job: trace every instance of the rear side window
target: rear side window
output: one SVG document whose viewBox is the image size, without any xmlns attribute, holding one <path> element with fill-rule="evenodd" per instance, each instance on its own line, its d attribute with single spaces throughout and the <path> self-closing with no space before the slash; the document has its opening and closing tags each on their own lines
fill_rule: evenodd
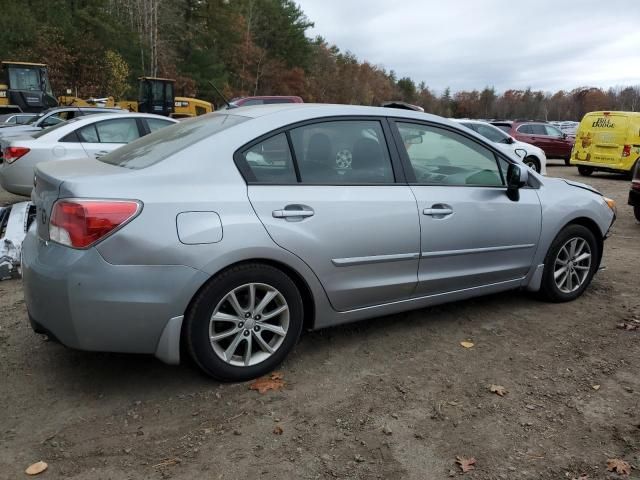
<svg viewBox="0 0 640 480">
<path fill-rule="evenodd" d="M 107 120 L 98 122 L 95 124 L 100 144 L 101 143 L 128 143 L 140 137 L 140 135 L 136 119 L 132 118 L 123 118 L 121 119 Z"/>
<path fill-rule="evenodd" d="M 379 121 L 357 120 L 355 121 L 345 121 L 325 122 L 308 125 L 290 130 L 291 138 L 302 183 L 315 184 L 351 184 L 393 183 L 395 180 L 384 134 Z"/>
<path fill-rule="evenodd" d="M 518 133 L 525 134 L 532 134 L 533 132 L 532 126 L 527 124 L 528 125 L 522 125 L 517 129 Z"/>
<path fill-rule="evenodd" d="M 239 115 L 217 113 L 183 121 L 145 136 L 102 157 L 98 160 L 106 163 L 131 169 L 142 169 L 163 161 L 172 155 L 198 142 L 250 119 Z"/>
<path fill-rule="evenodd" d="M 285 133 L 280 133 L 249 148 L 243 155 L 246 163 L 255 178 L 254 182 L 273 184 L 293 184 L 297 182 L 294 165 Z"/>
<path fill-rule="evenodd" d="M 95 124 L 92 124 L 77 130 L 77 135 L 80 142 L 87 143 L 99 143 L 99 138 L 96 129 Z"/>
<path fill-rule="evenodd" d="M 152 133 L 160 129 L 174 124 L 174 122 L 172 122 L 165 120 L 152 118 L 148 118 L 143 121 L 146 121 L 150 132 Z"/>
</svg>

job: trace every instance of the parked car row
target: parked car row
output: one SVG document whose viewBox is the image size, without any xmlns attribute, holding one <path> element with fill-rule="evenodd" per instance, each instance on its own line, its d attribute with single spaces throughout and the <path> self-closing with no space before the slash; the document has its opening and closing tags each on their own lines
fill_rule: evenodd
<svg viewBox="0 0 640 480">
<path fill-rule="evenodd" d="M 537 146 L 543 150 L 548 158 L 560 158 L 565 160 L 565 164 L 569 165 L 571 153 L 575 138 L 563 133 L 559 128 L 544 122 L 522 121 L 493 121 L 492 124 L 498 127 L 514 138 L 519 141 Z"/>
<path fill-rule="evenodd" d="M 520 152 L 524 152 L 521 156 L 524 163 L 535 171 L 546 176 L 546 154 L 542 149 L 534 145 L 517 140 L 499 128 L 487 122 L 476 120 L 453 120 L 474 131 L 493 142 L 502 148 L 504 148 L 520 156 Z"/>
<path fill-rule="evenodd" d="M 92 108 L 82 109 L 54 109 L 40 117 L 42 121 L 49 123 L 53 120 L 56 124 L 47 128 L 38 127 L 37 121 L 32 129 L 26 131 L 20 128 L 11 135 L 0 132 L 0 183 L 4 189 L 12 193 L 27 196 L 31 194 L 34 178 L 34 168 L 41 163 L 65 161 L 70 159 L 87 158 L 97 159 L 126 144 L 161 128 L 177 123 L 176 119 L 150 114 L 129 113 L 123 110 Z M 65 114 L 74 115 L 71 119 L 64 121 Z"/>
<path fill-rule="evenodd" d="M 314 329 L 511 289 L 535 290 L 551 302 L 571 301 L 583 293 L 600 267 L 604 242 L 615 219 L 615 203 L 588 186 L 541 175 L 524 166 L 512 150 L 456 122 L 420 112 L 390 108 L 300 104 L 245 107 L 213 113 L 160 129 L 102 156 L 38 164 L 33 198 L 37 213 L 22 246 L 25 301 L 33 329 L 76 349 L 152 354 L 169 363 L 178 363 L 185 352 L 209 375 L 224 380 L 246 380 L 272 371 L 292 350 L 303 328 Z M 81 144 L 87 128 L 95 140 L 102 138 L 99 123 L 107 119 L 103 115 L 69 122 L 50 131 L 58 143 L 68 135 Z M 139 116 L 138 136 L 147 133 Z"/>
</svg>

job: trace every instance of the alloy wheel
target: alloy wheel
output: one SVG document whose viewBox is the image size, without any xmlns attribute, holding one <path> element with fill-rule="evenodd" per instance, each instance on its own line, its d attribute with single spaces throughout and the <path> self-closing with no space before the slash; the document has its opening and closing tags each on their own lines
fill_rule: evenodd
<svg viewBox="0 0 640 480">
<path fill-rule="evenodd" d="M 583 237 L 573 237 L 566 242 L 560 249 L 556 257 L 554 265 L 554 278 L 556 285 L 561 292 L 566 293 L 571 293 L 576 291 L 583 285 L 589 274 L 592 259 L 591 248 L 588 242 Z"/>
<path fill-rule="evenodd" d="M 247 367 L 260 363 L 273 355 L 283 343 L 289 327 L 289 308 L 284 296 L 275 287 L 262 283 L 249 283 L 233 289 L 225 295 L 215 308 L 209 323 L 209 335 L 212 348 L 218 357 L 230 365 Z"/>
</svg>

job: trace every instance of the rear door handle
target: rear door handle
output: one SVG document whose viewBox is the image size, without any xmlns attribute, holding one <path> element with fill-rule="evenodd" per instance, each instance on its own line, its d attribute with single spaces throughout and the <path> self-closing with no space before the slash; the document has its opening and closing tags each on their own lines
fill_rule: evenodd
<svg viewBox="0 0 640 480">
<path fill-rule="evenodd" d="M 98 159 L 110 153 L 111 152 L 107 151 L 103 150 L 95 153 L 95 158 Z"/>
<path fill-rule="evenodd" d="M 275 210 L 271 213 L 274 218 L 304 218 L 313 216 L 315 212 L 311 209 L 306 208 L 304 209 L 287 209 Z"/>
<path fill-rule="evenodd" d="M 426 208 L 423 210 L 423 214 L 429 216 L 445 216 L 453 214 L 453 210 L 451 207 L 439 206 L 435 206 L 431 208 Z"/>
</svg>

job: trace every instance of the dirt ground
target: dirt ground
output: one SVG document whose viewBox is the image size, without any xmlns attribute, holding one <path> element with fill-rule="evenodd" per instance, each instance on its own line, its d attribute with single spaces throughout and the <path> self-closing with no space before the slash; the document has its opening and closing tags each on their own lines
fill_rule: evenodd
<svg viewBox="0 0 640 480">
<path fill-rule="evenodd" d="M 620 458 L 632 465 L 631 478 L 640 478 L 640 380 L 637 363 L 640 356 L 640 332 L 617 329 L 616 324 L 640 319 L 640 229 L 626 203 L 629 182 L 616 175 L 600 174 L 587 181 L 618 201 L 619 213 L 614 236 L 607 241 L 604 262 L 607 269 L 599 273 L 584 296 L 571 304 L 548 304 L 517 291 L 306 334 L 281 369 L 286 385 L 282 390 L 261 395 L 244 384 L 217 384 L 189 365 L 170 367 L 150 357 L 73 352 L 30 331 L 19 280 L 0 282 L 0 479 L 25 478 L 24 468 L 41 459 L 50 465 L 41 478 L 104 479 L 329 479 L 333 478 L 440 479 L 459 476 L 470 479 L 598 479 L 622 477 L 607 472 L 607 459 Z M 575 169 L 551 161 L 548 174 L 580 180 Z M 455 457 L 476 458 L 475 470 L 462 475 Z M 503 385 L 508 392 L 503 398 L 488 390 L 491 384 Z M 476 345 L 466 350 L 459 343 L 470 339 Z"/>
</svg>

